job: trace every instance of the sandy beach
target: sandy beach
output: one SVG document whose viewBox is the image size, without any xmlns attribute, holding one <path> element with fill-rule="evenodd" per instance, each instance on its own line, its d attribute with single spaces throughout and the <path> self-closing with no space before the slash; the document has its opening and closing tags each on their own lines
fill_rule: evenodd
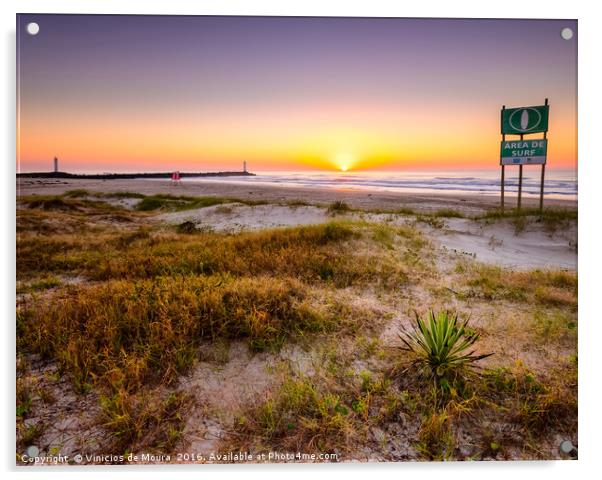
<svg viewBox="0 0 602 480">
<path fill-rule="evenodd" d="M 60 195 L 73 190 L 85 190 L 93 194 L 110 194 L 127 192 L 146 195 L 167 194 L 177 196 L 230 198 L 263 204 L 251 205 L 235 202 L 204 208 L 162 213 L 153 217 L 154 222 L 176 225 L 186 222 L 215 231 L 232 233 L 273 228 L 321 224 L 334 219 L 327 207 L 334 202 L 343 202 L 354 210 L 337 214 L 349 219 L 397 225 L 416 221 L 405 210 L 421 214 L 442 214 L 436 225 L 420 221 L 418 227 L 439 247 L 476 260 L 518 269 L 545 268 L 577 269 L 577 222 L 568 222 L 563 228 L 552 232 L 540 222 L 529 222 L 518 232 L 515 223 L 508 219 L 500 219 L 494 222 L 477 221 L 472 218 L 499 209 L 499 198 L 491 195 L 417 194 L 375 191 L 335 190 L 328 188 L 292 188 L 288 186 L 243 185 L 232 182 L 183 182 L 175 186 L 168 181 L 130 180 L 81 180 L 17 179 L 18 195 Z M 546 202 L 547 208 L 576 209 L 577 201 L 553 199 Z M 130 197 L 110 200 L 120 207 L 134 208 L 138 200 Z M 527 198 L 522 200 L 525 208 L 538 207 L 537 199 Z M 516 198 L 506 198 L 507 209 L 515 206 Z M 469 218 L 454 218 L 450 211 Z"/>
<path fill-rule="evenodd" d="M 215 182 L 182 182 L 178 185 L 173 185 L 170 181 L 134 180 L 56 180 L 23 178 L 17 180 L 17 194 L 26 195 L 36 194 L 43 195 L 58 195 L 73 189 L 84 189 L 94 192 L 104 193 L 123 192 L 135 192 L 147 195 L 158 194 L 229 197 L 254 201 L 266 201 L 272 203 L 285 203 L 299 201 L 320 205 L 327 205 L 335 201 L 343 201 L 353 208 L 392 211 L 407 208 L 418 211 L 428 213 L 444 209 L 453 209 L 467 215 L 477 215 L 489 210 L 499 208 L 500 196 L 471 194 L 456 195 L 451 193 L 437 194 L 406 193 L 319 188 L 284 187 L 233 183 L 225 181 Z M 574 200 L 552 199 L 545 199 L 545 206 L 576 208 L 578 203 Z M 538 207 L 538 198 L 527 197 L 523 199 L 523 207 Z M 513 208 L 516 204 L 516 197 L 506 196 L 506 208 Z"/>
</svg>

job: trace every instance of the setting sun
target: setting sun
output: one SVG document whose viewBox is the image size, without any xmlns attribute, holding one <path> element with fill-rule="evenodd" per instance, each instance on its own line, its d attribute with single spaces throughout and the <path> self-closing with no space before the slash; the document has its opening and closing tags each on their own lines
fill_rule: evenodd
<svg viewBox="0 0 602 480">
<path fill-rule="evenodd" d="M 351 168 L 356 161 L 356 159 L 354 155 L 348 152 L 339 152 L 335 157 L 334 163 L 340 171 L 346 172 Z"/>
<path fill-rule="evenodd" d="M 159 17 L 140 21 L 133 17 L 77 17 L 91 29 L 88 36 L 66 30 L 74 19 L 68 15 L 45 18 L 44 37 L 26 35 L 19 38 L 18 130 L 18 172 L 32 172 L 48 170 L 54 156 L 59 156 L 62 170 L 75 173 L 167 171 L 178 170 L 191 172 L 238 171 L 245 160 L 250 171 L 326 171 L 335 172 L 432 170 L 437 169 L 497 169 L 499 161 L 499 108 L 503 105 L 535 105 L 547 96 L 554 100 L 548 161 L 551 168 L 573 168 L 576 162 L 575 44 L 558 37 L 555 22 L 533 23 L 524 31 L 537 38 L 530 46 L 533 52 L 512 66 L 518 71 L 529 71 L 529 81 L 507 79 L 507 67 L 487 48 L 501 38 L 518 48 L 523 46 L 508 23 L 495 21 L 495 30 L 489 30 L 489 22 L 414 22 L 410 20 L 371 20 L 359 31 L 353 19 L 314 20 L 301 18 L 270 19 L 199 17 L 178 20 L 164 28 Z M 107 28 L 113 31 L 136 31 L 134 44 L 119 35 L 104 43 Z M 104 60 L 94 64 L 80 61 L 93 50 Z M 411 48 L 404 46 L 414 34 L 423 39 Z M 447 63 L 459 52 L 466 56 L 460 62 Z M 477 46 L 467 38 L 490 39 Z M 554 48 L 547 47 L 543 39 L 555 38 Z M 446 96 L 448 86 L 454 85 L 454 96 Z M 165 95 L 165 85 L 175 86 Z M 187 29 L 175 27 L 181 21 Z"/>
</svg>

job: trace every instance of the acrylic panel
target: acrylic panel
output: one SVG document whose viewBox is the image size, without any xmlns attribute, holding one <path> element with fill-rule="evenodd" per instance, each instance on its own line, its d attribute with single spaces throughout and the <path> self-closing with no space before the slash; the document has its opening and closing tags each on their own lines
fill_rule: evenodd
<svg viewBox="0 0 602 480">
<path fill-rule="evenodd" d="M 577 459 L 577 20 L 18 14 L 17 21 L 16 465 L 164 464 L 480 460 Z"/>
</svg>

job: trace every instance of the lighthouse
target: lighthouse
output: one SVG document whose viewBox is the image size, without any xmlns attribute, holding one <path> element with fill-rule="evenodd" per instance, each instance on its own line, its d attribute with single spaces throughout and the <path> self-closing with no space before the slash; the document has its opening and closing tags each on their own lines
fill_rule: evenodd
<svg viewBox="0 0 602 480">
<path fill-rule="evenodd" d="M 243 161 L 243 172 L 246 173 L 247 173 L 247 162 L 245 161 Z"/>
<path fill-rule="evenodd" d="M 56 157 L 54 157 L 53 164 L 55 174 L 57 171 L 58 173 L 58 158 Z"/>
</svg>

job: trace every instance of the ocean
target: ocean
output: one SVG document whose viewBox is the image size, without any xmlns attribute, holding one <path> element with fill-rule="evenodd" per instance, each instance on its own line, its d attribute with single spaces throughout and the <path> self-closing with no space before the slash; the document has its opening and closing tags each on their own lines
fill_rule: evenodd
<svg viewBox="0 0 602 480">
<path fill-rule="evenodd" d="M 182 179 L 186 182 L 221 182 L 260 185 L 274 185 L 296 187 L 311 187 L 330 188 L 340 190 L 360 190 L 422 193 L 500 195 L 500 170 L 489 170 L 424 171 L 336 172 L 306 171 L 293 172 L 287 171 L 268 171 L 256 172 L 256 176 L 240 177 L 193 177 Z M 547 169 L 544 190 L 546 198 L 577 199 L 577 173 L 575 169 Z M 523 169 L 523 196 L 539 196 L 541 169 L 531 166 Z M 506 172 L 505 192 L 509 196 L 516 196 L 518 189 L 518 167 L 507 167 Z"/>
</svg>

